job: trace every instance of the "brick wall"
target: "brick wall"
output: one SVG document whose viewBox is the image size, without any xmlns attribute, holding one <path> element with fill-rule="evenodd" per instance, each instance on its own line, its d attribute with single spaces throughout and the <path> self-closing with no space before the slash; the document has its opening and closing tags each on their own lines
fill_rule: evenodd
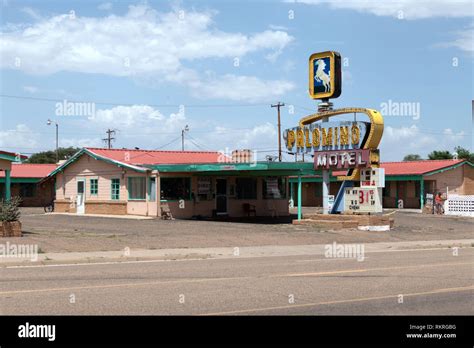
<svg viewBox="0 0 474 348">
<path fill-rule="evenodd" d="M 433 175 L 425 176 L 425 180 L 436 180 L 435 186 L 436 190 L 441 192 L 446 193 L 447 188 L 451 194 L 465 194 L 463 189 L 464 175 L 464 168 L 467 166 L 465 165 L 449 170 L 444 171 Z"/>
<path fill-rule="evenodd" d="M 469 165 L 465 165 L 463 166 L 464 172 L 464 180 L 462 188 L 462 193 L 460 194 L 467 195 L 474 195 L 474 168 Z"/>
<path fill-rule="evenodd" d="M 76 213 L 76 210 L 75 205 L 71 205 L 71 202 L 68 200 L 55 200 L 55 204 L 54 211 L 57 212 L 72 213 Z"/>
<path fill-rule="evenodd" d="M 85 214 L 98 214 L 121 215 L 127 215 L 127 202 L 125 201 L 114 202 L 108 201 L 85 201 Z"/>
</svg>

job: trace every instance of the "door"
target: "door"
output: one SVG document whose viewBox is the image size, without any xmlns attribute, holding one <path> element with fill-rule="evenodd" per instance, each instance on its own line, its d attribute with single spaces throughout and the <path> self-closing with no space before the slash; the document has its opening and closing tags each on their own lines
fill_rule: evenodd
<svg viewBox="0 0 474 348">
<path fill-rule="evenodd" d="M 406 207 L 406 182 L 400 181 L 398 181 L 397 184 L 397 208 L 402 209 L 405 207 Z"/>
<path fill-rule="evenodd" d="M 85 210 L 85 179 L 77 179 L 77 184 L 76 213 L 79 214 L 84 214 Z"/>
<path fill-rule="evenodd" d="M 217 179 L 216 182 L 216 210 L 217 214 L 227 214 L 227 179 Z"/>
</svg>

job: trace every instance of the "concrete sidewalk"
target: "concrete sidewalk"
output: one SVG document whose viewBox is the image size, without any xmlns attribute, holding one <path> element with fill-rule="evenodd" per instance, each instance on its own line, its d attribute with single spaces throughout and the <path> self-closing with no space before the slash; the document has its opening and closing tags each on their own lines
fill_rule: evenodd
<svg viewBox="0 0 474 348">
<path fill-rule="evenodd" d="M 54 212 L 50 213 L 46 213 L 43 215 L 63 215 L 68 216 L 89 217 L 98 217 L 116 219 L 122 219 L 141 220 L 148 220 L 157 219 L 157 217 L 150 216 L 132 215 L 122 215 L 100 214 L 87 214 L 67 213 L 57 212 Z"/>
<path fill-rule="evenodd" d="M 326 244 L 309 245 L 277 246 L 276 245 L 241 247 L 178 248 L 174 249 L 126 249 L 115 251 L 85 252 L 51 253 L 44 253 L 38 254 L 33 257 L 0 256 L 0 267 L 57 264 L 76 264 L 110 262 L 120 262 L 154 260 L 158 261 L 211 259 L 230 258 L 241 258 L 309 255 L 324 255 Z M 456 247 L 465 248 L 474 246 L 474 239 L 462 239 L 457 240 L 416 241 L 396 242 L 361 243 L 364 247 L 365 253 L 398 251 L 422 249 L 444 249 Z M 343 243 L 336 243 L 343 246 Z"/>
</svg>

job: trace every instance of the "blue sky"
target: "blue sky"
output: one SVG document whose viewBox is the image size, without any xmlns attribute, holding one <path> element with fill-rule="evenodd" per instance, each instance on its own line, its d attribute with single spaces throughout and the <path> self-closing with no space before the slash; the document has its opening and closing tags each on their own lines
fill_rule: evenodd
<svg viewBox="0 0 474 348">
<path fill-rule="evenodd" d="M 28 154 L 55 147 L 54 127 L 45 124 L 49 117 L 60 123 L 60 146 L 102 146 L 107 128 L 117 129 L 114 147 L 181 149 L 180 130 L 187 124 L 186 150 L 222 150 L 240 148 L 257 149 L 260 158 L 277 154 L 276 110 L 269 107 L 272 102 L 283 101 L 286 105 L 282 110 L 282 128 L 294 127 L 300 118 L 314 112 L 318 103 L 308 96 L 308 57 L 315 52 L 335 49 L 344 57 L 342 96 L 334 100 L 335 107 L 366 107 L 380 110 L 388 105 L 410 105 L 410 109 L 401 116 L 390 110 L 385 115 L 385 131 L 381 147 L 382 160 L 400 160 L 408 153 L 426 154 L 435 149 L 452 151 L 457 144 L 472 149 L 473 49 L 473 5 L 468 1 L 328 1 L 309 0 L 297 2 L 255 1 L 157 1 L 139 2 L 117 1 L 21 1 L 3 0 L 1 22 L 1 90 L 0 149 Z M 95 107 L 95 115 L 58 115 L 56 104 L 65 100 L 86 102 Z"/>
</svg>

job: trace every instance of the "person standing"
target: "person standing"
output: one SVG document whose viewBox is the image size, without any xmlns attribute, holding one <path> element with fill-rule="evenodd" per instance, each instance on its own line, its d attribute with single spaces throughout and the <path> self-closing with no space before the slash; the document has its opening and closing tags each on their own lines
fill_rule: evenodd
<svg viewBox="0 0 474 348">
<path fill-rule="evenodd" d="M 443 201 L 442 197 L 441 192 L 438 192 L 435 197 L 435 201 L 436 213 L 438 214 L 440 214 L 444 213 L 443 205 Z"/>
</svg>

